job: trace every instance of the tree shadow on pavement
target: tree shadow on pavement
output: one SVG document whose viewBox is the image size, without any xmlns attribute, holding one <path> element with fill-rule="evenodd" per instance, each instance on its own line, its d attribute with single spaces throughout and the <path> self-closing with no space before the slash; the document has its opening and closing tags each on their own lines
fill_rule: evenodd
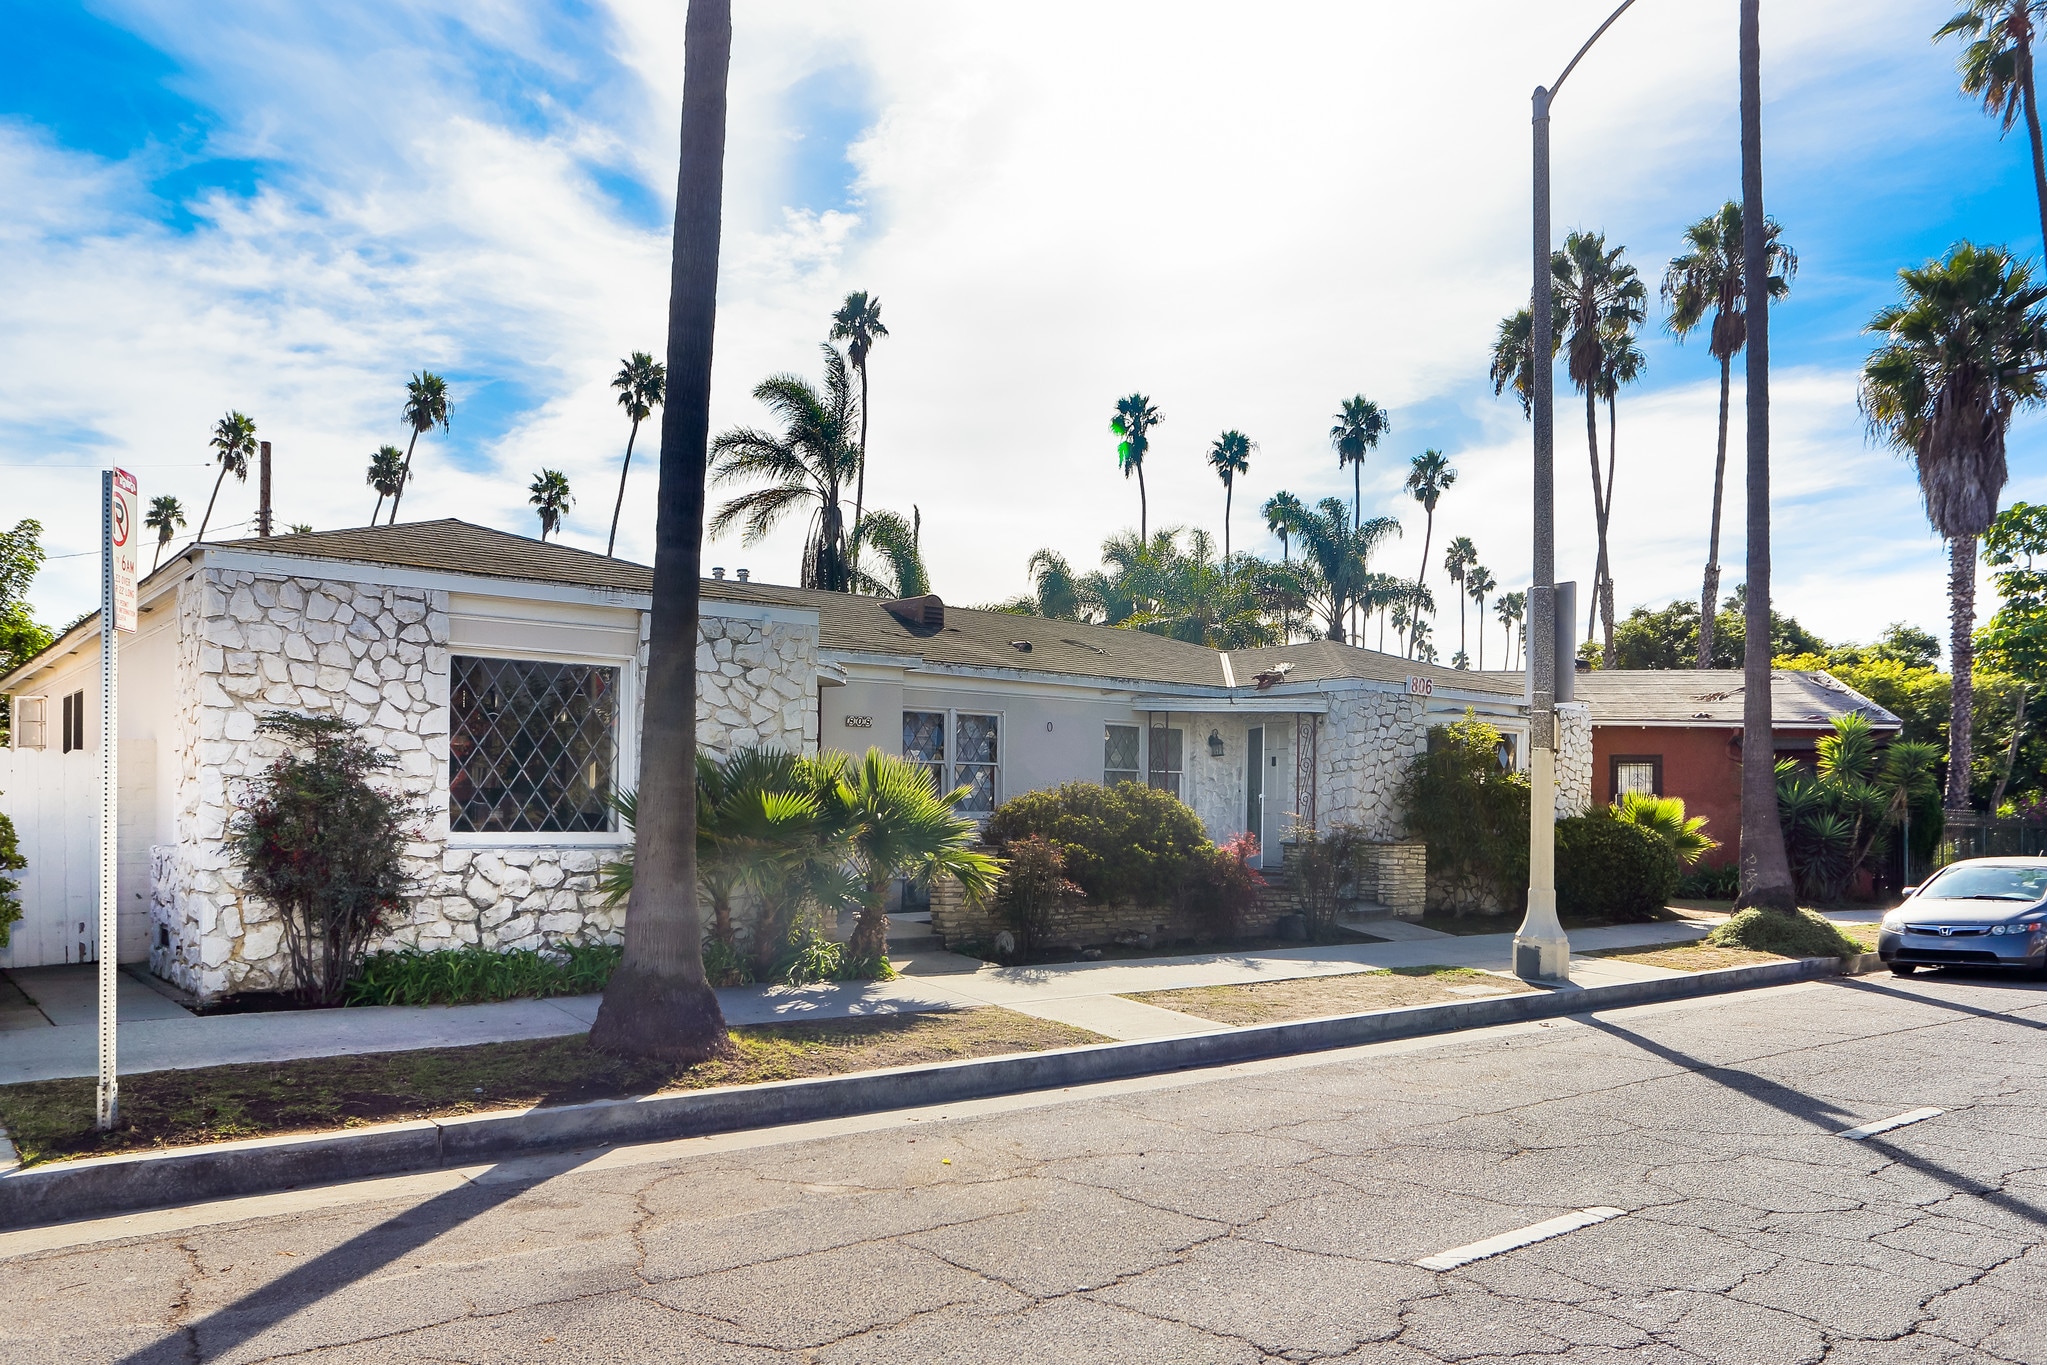
<svg viewBox="0 0 2047 1365">
<path fill-rule="evenodd" d="M 1851 990 L 1893 998 L 1905 1002 L 1919 1004 L 2038 1030 L 2047 1030 L 2047 1021 L 2024 1018 L 2013 1014 L 1971 1005 L 1962 1002 L 1911 992 L 1865 980 L 1844 979 L 1836 984 Z M 2029 1005 L 2024 1008 L 2047 1008 L 2047 994 L 2043 994 L 2036 1004 Z M 2010 981 L 2001 981 L 1996 984 L 2009 987 Z"/>
<path fill-rule="evenodd" d="M 366 1278 L 448 1232 L 597 1157 L 603 1148 L 540 1159 L 516 1174 L 469 1181 L 404 1210 L 196 1321 L 182 1326 L 174 1334 L 123 1358 L 119 1365 L 193 1365 L 222 1356 L 341 1289 Z"/>
<path fill-rule="evenodd" d="M 1579 1016 L 1587 1026 L 1647 1052 L 1696 1075 L 1809 1124 L 1831 1135 L 1868 1120 L 1803 1092 L 1745 1070 L 1712 1064 L 1595 1016 Z M 1894 1163 L 1932 1179 L 1961 1194 L 1971 1195 L 2037 1225 L 2047 1227 L 2047 1209 L 1905 1149 L 1879 1135 L 1861 1140 L 1857 1145 L 1878 1150 Z"/>
</svg>

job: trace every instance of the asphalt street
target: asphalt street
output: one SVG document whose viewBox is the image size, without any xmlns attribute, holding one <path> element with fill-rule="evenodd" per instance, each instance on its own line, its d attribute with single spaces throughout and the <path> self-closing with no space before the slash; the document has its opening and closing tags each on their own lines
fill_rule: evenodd
<svg viewBox="0 0 2047 1365">
<path fill-rule="evenodd" d="M 11 1365 L 273 1361 L 364 1362 L 1245 1362 L 1337 1359 L 1371 1365 L 1538 1359 L 1547 1362 L 2047 1362 L 2047 986 L 1944 975 L 1828 982 L 937 1110 L 407 1178 L 0 1236 L 0 1358 Z M 1444 1271 L 1415 1262 L 1554 1219 L 1585 1226 Z M 1857 1141 L 1840 1133 L 1927 1108 L 1943 1111 Z"/>
</svg>

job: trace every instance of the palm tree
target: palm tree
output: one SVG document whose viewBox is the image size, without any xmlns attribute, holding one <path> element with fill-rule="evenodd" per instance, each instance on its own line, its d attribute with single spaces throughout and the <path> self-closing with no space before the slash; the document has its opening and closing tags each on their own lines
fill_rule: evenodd
<svg viewBox="0 0 2047 1365">
<path fill-rule="evenodd" d="M 1584 395 L 1587 437 L 1595 515 L 1596 550 L 1595 590 L 1603 584 L 1604 566 L 1609 563 L 1606 527 L 1602 515 L 1606 502 L 1599 457 L 1595 407 L 1608 371 L 1609 333 L 1633 333 L 1646 316 L 1646 289 L 1633 266 L 1624 262 L 1625 247 L 1608 248 L 1603 234 L 1575 231 L 1568 234 L 1563 248 L 1552 255 L 1552 274 L 1562 306 L 1558 322 L 1572 384 Z M 1611 640 L 1613 625 L 1610 614 L 1606 614 L 1607 640 Z"/>
<path fill-rule="evenodd" d="M 1361 393 L 1343 402 L 1328 435 L 1339 456 L 1339 470 L 1348 465 L 1353 471 L 1353 502 L 1351 511 L 1353 529 L 1361 525 L 1361 469 L 1367 455 L 1390 430 L 1390 414 Z"/>
<path fill-rule="evenodd" d="M 449 430 L 450 396 L 446 382 L 440 375 L 423 371 L 413 375 L 407 385 L 407 397 L 401 417 L 411 429 L 412 434 L 408 441 L 398 491 L 392 495 L 392 512 L 388 524 L 395 525 L 404 488 L 409 482 L 410 463 L 417 438 L 438 424 L 445 433 Z"/>
<path fill-rule="evenodd" d="M 1763 908 L 1790 913 L 1797 909 L 1797 895 L 1787 855 L 1771 756 L 1775 732 L 1772 707 L 1768 260 L 1761 147 L 1760 0 L 1741 0 L 1739 12 L 1739 76 L 1745 312 L 1749 326 L 1745 371 L 1746 436 L 1745 511 L 1747 593 L 1744 622 L 1743 751 L 1755 760 L 1741 764 L 1740 877 L 1737 908 Z"/>
<path fill-rule="evenodd" d="M 1305 509 L 1297 497 L 1290 492 L 1281 491 L 1268 500 L 1261 510 L 1269 532 L 1282 540 L 1282 566 L 1291 567 L 1290 520 L 1305 513 Z M 1290 611 L 1283 615 L 1282 626 L 1283 642 L 1291 642 L 1295 623 Z"/>
<path fill-rule="evenodd" d="M 1083 613 L 1090 604 L 1068 560 L 1055 550 L 1044 548 L 1035 552 L 1026 564 L 1033 586 L 1033 592 L 996 605 L 996 609 L 1013 614 L 1070 620 L 1083 619 Z"/>
<path fill-rule="evenodd" d="M 881 320 L 879 298 L 871 299 L 866 291 L 856 291 L 848 294 L 841 308 L 835 312 L 829 338 L 833 341 L 847 341 L 849 357 L 860 381 L 859 404 L 858 466 L 855 478 L 855 506 L 854 529 L 857 536 L 864 510 L 864 477 L 867 448 L 868 388 L 867 360 L 874 341 L 889 334 Z"/>
<path fill-rule="evenodd" d="M 208 443 L 221 469 L 194 542 L 203 542 L 223 479 L 231 472 L 240 483 L 246 481 L 248 462 L 257 453 L 256 426 L 253 420 L 238 411 L 231 411 L 217 422 Z"/>
<path fill-rule="evenodd" d="M 1474 563 L 1465 570 L 1465 593 L 1476 604 L 1481 616 L 1480 630 L 1477 638 L 1478 648 L 1478 669 L 1483 672 L 1483 643 L 1485 631 L 1484 613 L 1489 595 L 1497 585 L 1490 571 Z M 1462 631 L 1462 616 L 1460 607 L 1460 631 Z"/>
<path fill-rule="evenodd" d="M 1511 385 L 1520 401 L 1526 419 L 1532 416 L 1533 375 L 1532 350 L 1532 309 L 1524 307 L 1500 322 L 1492 349 L 1489 371 L 1496 397 Z M 1560 318 L 1565 310 L 1561 294 L 1553 291 L 1553 313 Z M 1552 359 L 1561 348 L 1561 330 L 1552 329 Z"/>
<path fill-rule="evenodd" d="M 626 412 L 631 422 L 628 443 L 622 465 L 620 484 L 606 550 L 607 558 L 613 555 L 627 477 L 639 425 L 665 400 L 666 367 L 647 353 L 635 351 L 626 359 L 612 381 L 612 387 L 619 390 L 618 403 Z"/>
<path fill-rule="evenodd" d="M 574 502 L 569 483 L 560 470 L 544 469 L 535 475 L 529 487 L 529 503 L 536 509 L 541 529 L 540 539 L 544 543 L 551 532 L 558 530 L 567 512 Z"/>
<path fill-rule="evenodd" d="M 1515 631 L 1522 621 L 1526 608 L 1526 593 L 1517 591 L 1503 594 L 1495 604 L 1495 619 L 1501 623 L 1506 633 L 1506 643 L 1505 652 L 1508 659 L 1507 668 L 1512 669 L 1520 666 L 1515 650 Z"/>
<path fill-rule="evenodd" d="M 1627 325 L 1616 325 L 1602 333 L 1603 358 L 1598 395 L 1608 404 L 1609 428 L 1605 487 L 1596 522 L 1601 549 L 1595 572 L 1593 602 L 1589 604 L 1587 638 L 1594 634 L 1589 622 L 1596 613 L 1605 623 L 1603 659 L 1612 657 L 1614 620 L 1612 570 L 1606 555 L 1606 533 L 1610 524 L 1616 480 L 1617 432 L 1617 397 L 1621 387 L 1638 381 L 1646 366 L 1646 356 L 1635 344 L 1635 330 Z"/>
<path fill-rule="evenodd" d="M 725 1045 L 724 1019 L 704 973 L 696 859 L 696 665 L 703 522 L 731 31 L 730 0 L 690 0 L 685 23 L 684 84 L 666 361 L 670 402 L 662 430 L 646 694 L 643 710 L 636 862 L 646 874 L 626 902 L 623 957 L 610 979 L 589 1037 L 592 1046 L 686 1065 L 713 1055 Z"/>
<path fill-rule="evenodd" d="M 1969 798 L 1977 539 L 1994 521 L 1999 496 L 2007 480 L 2006 434 L 2015 411 L 2042 401 L 2041 368 L 2047 364 L 2047 287 L 2033 284 L 2030 267 L 1999 248 L 1962 243 L 1941 260 L 1900 272 L 1904 299 L 1876 313 L 1868 328 L 1887 337 L 1863 368 L 1861 403 L 1873 433 L 1914 460 L 1929 521 L 1950 546 L 1951 652 L 1952 683 L 1947 808 L 1965 810 Z"/>
<path fill-rule="evenodd" d="M 1120 438 L 1117 450 L 1119 463 L 1127 480 L 1135 472 L 1140 488 L 1140 514 L 1139 541 L 1148 540 L 1148 508 L 1143 473 L 1143 462 L 1149 446 L 1149 431 L 1162 422 L 1162 416 L 1143 394 L 1133 393 L 1117 401 L 1116 413 L 1110 424 L 1110 431 Z"/>
<path fill-rule="evenodd" d="M 1444 564 L 1447 574 L 1458 590 L 1460 629 L 1457 659 L 1466 659 L 1465 601 L 1468 594 L 1467 571 L 1477 563 L 1475 546 L 1468 537 L 1460 536 L 1453 539 L 1446 549 Z M 1458 663 L 1458 668 L 1467 667 L 1465 663 Z"/>
<path fill-rule="evenodd" d="M 913 504 L 912 518 L 904 519 L 897 513 L 881 509 L 856 525 L 851 552 L 855 591 L 897 599 L 930 594 L 931 582 L 921 554 L 921 510 Z M 888 578 L 870 573 L 862 564 L 864 553 L 871 546 L 887 566 Z"/>
<path fill-rule="evenodd" d="M 394 445 L 386 444 L 372 454 L 365 482 L 377 492 L 378 500 L 369 525 L 375 526 L 385 499 L 396 495 L 404 480 L 404 454 Z"/>
<path fill-rule="evenodd" d="M 1425 584 L 1429 545 L 1433 529 L 1433 515 L 1442 494 L 1456 482 L 1457 474 L 1440 451 L 1431 449 L 1412 458 L 1409 472 L 1404 487 L 1424 508 L 1427 517 L 1421 567 L 1416 583 L 1415 599 L 1410 614 L 1416 621 L 1420 619 L 1421 597 Z"/>
<path fill-rule="evenodd" d="M 1964 0 L 1963 8 L 1936 32 L 1935 39 L 1962 34 L 1968 38 L 1960 62 L 1962 93 L 1981 97 L 1985 111 L 1999 118 L 2002 132 L 2008 133 L 2022 113 L 2027 126 L 2043 240 L 2047 242 L 2047 154 L 2043 154 L 2041 125 L 2038 113 L 2031 45 L 2036 15 L 2047 12 L 2042 0 Z"/>
<path fill-rule="evenodd" d="M 1135 588 L 1140 596 L 1137 607 L 1122 625 L 1223 651 L 1280 643 L 1280 632 L 1269 618 L 1275 599 L 1299 595 L 1296 576 L 1278 566 L 1262 565 L 1249 556 L 1217 561 L 1211 539 L 1204 530 L 1191 531 L 1187 550 L 1180 551 L 1175 532 L 1163 553 L 1147 556 Z"/>
<path fill-rule="evenodd" d="M 744 543 L 757 543 L 792 509 L 813 503 L 801 574 L 801 586 L 843 592 L 852 589 L 852 564 L 841 500 L 845 482 L 857 477 L 860 454 L 852 436 L 855 407 L 845 356 L 828 344 L 821 347 L 825 360 L 825 384 L 822 393 L 794 374 L 773 375 L 756 386 L 752 395 L 783 420 L 786 431 L 780 436 L 746 427 L 723 432 L 712 444 L 715 484 L 764 479 L 768 486 L 733 498 L 720 508 L 707 529 L 715 538 L 736 523 L 743 525 Z"/>
<path fill-rule="evenodd" d="M 151 507 L 144 519 L 145 528 L 158 532 L 157 546 L 152 563 L 152 574 L 160 562 L 161 554 L 174 537 L 176 532 L 187 524 L 181 501 L 173 495 L 157 495 L 152 500 Z"/>
<path fill-rule="evenodd" d="M 880 961 L 886 957 L 887 920 L 885 896 L 892 881 L 906 875 L 925 883 L 938 874 L 957 879 L 972 899 L 980 900 L 993 892 L 1002 865 L 993 858 L 972 848 L 978 833 L 973 821 L 955 814 L 956 805 L 974 793 L 966 784 L 942 795 L 934 789 L 929 771 L 915 763 L 871 747 L 857 765 L 845 755 L 822 756 L 819 762 L 838 764 L 837 779 L 825 789 L 824 806 L 831 823 L 846 833 L 850 861 L 861 883 L 860 913 L 846 951 L 852 962 Z"/>
<path fill-rule="evenodd" d="M 1224 484 L 1226 492 L 1224 528 L 1224 561 L 1230 558 L 1230 515 L 1233 492 L 1234 476 L 1248 473 L 1248 458 L 1257 446 L 1242 433 L 1234 429 L 1223 432 L 1213 444 L 1208 454 L 1208 460 Z"/>
<path fill-rule="evenodd" d="M 1400 523 L 1391 517 L 1380 517 L 1356 527 L 1338 498 L 1323 498 L 1314 509 L 1283 510 L 1291 537 L 1302 546 L 1310 596 L 1318 600 L 1327 623 L 1327 638 L 1339 642 L 1346 640 L 1346 618 L 1352 606 L 1361 604 L 1368 584 L 1370 556 L 1387 537 L 1400 534 Z"/>
<path fill-rule="evenodd" d="M 1730 199 L 1715 213 L 1698 220 L 1684 231 L 1686 250 L 1668 263 L 1660 291 L 1669 312 L 1667 327 L 1679 343 L 1712 313 L 1708 352 L 1719 361 L 1721 375 L 1718 432 L 1709 535 L 1709 551 L 1703 579 L 1697 668 L 1711 668 L 1721 569 L 1718 559 L 1731 396 L 1731 360 L 1746 344 L 1747 326 L 1743 307 L 1747 289 L 1742 272 L 1743 233 L 1740 204 Z M 1780 224 L 1766 219 L 1766 249 L 1769 259 L 1768 293 L 1773 301 L 1786 295 L 1798 264 L 1795 252 L 1779 240 Z"/>
</svg>

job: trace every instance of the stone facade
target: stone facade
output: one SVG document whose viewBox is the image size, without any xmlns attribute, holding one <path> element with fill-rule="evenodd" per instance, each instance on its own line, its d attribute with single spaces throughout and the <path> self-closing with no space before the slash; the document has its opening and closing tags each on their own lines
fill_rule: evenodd
<svg viewBox="0 0 2047 1365">
<path fill-rule="evenodd" d="M 1403 816 L 1394 797 L 1415 756 L 1427 750 L 1426 699 L 1393 692 L 1354 691 L 1333 694 L 1318 737 L 1320 777 L 1317 823 L 1322 829 L 1355 825 L 1369 841 L 1382 842 L 1400 839 L 1405 833 Z"/>
<path fill-rule="evenodd" d="M 598 869 L 630 839 L 570 844 L 536 833 L 528 845 L 501 837 L 449 836 L 450 644 L 449 595 L 441 591 L 227 569 L 206 569 L 179 588 L 178 728 L 172 765 L 175 843 L 151 849 L 151 966 L 155 973 L 204 999 L 289 985 L 281 926 L 273 909 L 248 893 L 223 841 L 249 782 L 284 750 L 277 740 L 258 735 L 257 721 L 274 710 L 341 717 L 399 761 L 389 780 L 424 811 L 404 860 L 420 891 L 403 921 L 390 927 L 379 948 L 532 948 L 618 938 L 624 911 L 607 907 L 597 889 Z M 737 609 L 731 616 L 707 610 L 700 634 L 699 739 L 712 750 L 762 743 L 801 752 L 816 743 L 816 629 Z M 641 612 L 638 672 L 644 679 L 648 614 Z"/>
<path fill-rule="evenodd" d="M 1556 708 L 1559 738 L 1556 766 L 1556 812 L 1559 819 L 1585 813 L 1592 803 L 1593 744 L 1588 702 L 1560 703 Z"/>
<path fill-rule="evenodd" d="M 1365 845 L 1361 851 L 1356 874 L 1358 894 L 1389 909 L 1398 918 L 1420 919 L 1427 905 L 1427 846 L 1417 839 Z"/>
</svg>

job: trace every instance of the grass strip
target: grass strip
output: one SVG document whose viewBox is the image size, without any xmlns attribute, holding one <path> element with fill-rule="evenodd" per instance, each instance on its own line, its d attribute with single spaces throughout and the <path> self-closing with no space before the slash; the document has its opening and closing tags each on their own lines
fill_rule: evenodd
<svg viewBox="0 0 2047 1365">
<path fill-rule="evenodd" d="M 1516 979 L 1460 967 L 1414 966 L 1237 985 L 1208 986 L 1134 993 L 1126 998 L 1226 1025 L 1273 1023 L 1415 1005 L 1443 1003 L 1482 995 L 1524 993 L 1532 988 Z"/>
<path fill-rule="evenodd" d="M 1800 956 L 1827 956 L 1836 954 L 1828 951 L 1799 954 L 1718 941 L 1718 934 L 1704 939 L 1596 951 L 1587 955 L 1682 971 L 1703 971 L 1781 961 Z M 1850 945 L 1848 952 L 1875 952 L 1878 926 L 1874 924 L 1829 922 L 1841 939 Z"/>
<path fill-rule="evenodd" d="M 69 1158 L 295 1133 L 336 1130 L 376 1123 L 758 1083 L 1042 1050 L 1108 1041 L 1086 1030 L 990 1007 L 950 1012 L 886 1015 L 733 1029 L 727 1054 L 687 1068 L 623 1058 L 589 1048 L 586 1035 L 433 1049 L 153 1072 L 121 1078 L 122 1128 L 103 1134 L 94 1129 L 94 1081 L 86 1077 L 0 1086 L 0 1121 L 27 1165 Z"/>
</svg>

